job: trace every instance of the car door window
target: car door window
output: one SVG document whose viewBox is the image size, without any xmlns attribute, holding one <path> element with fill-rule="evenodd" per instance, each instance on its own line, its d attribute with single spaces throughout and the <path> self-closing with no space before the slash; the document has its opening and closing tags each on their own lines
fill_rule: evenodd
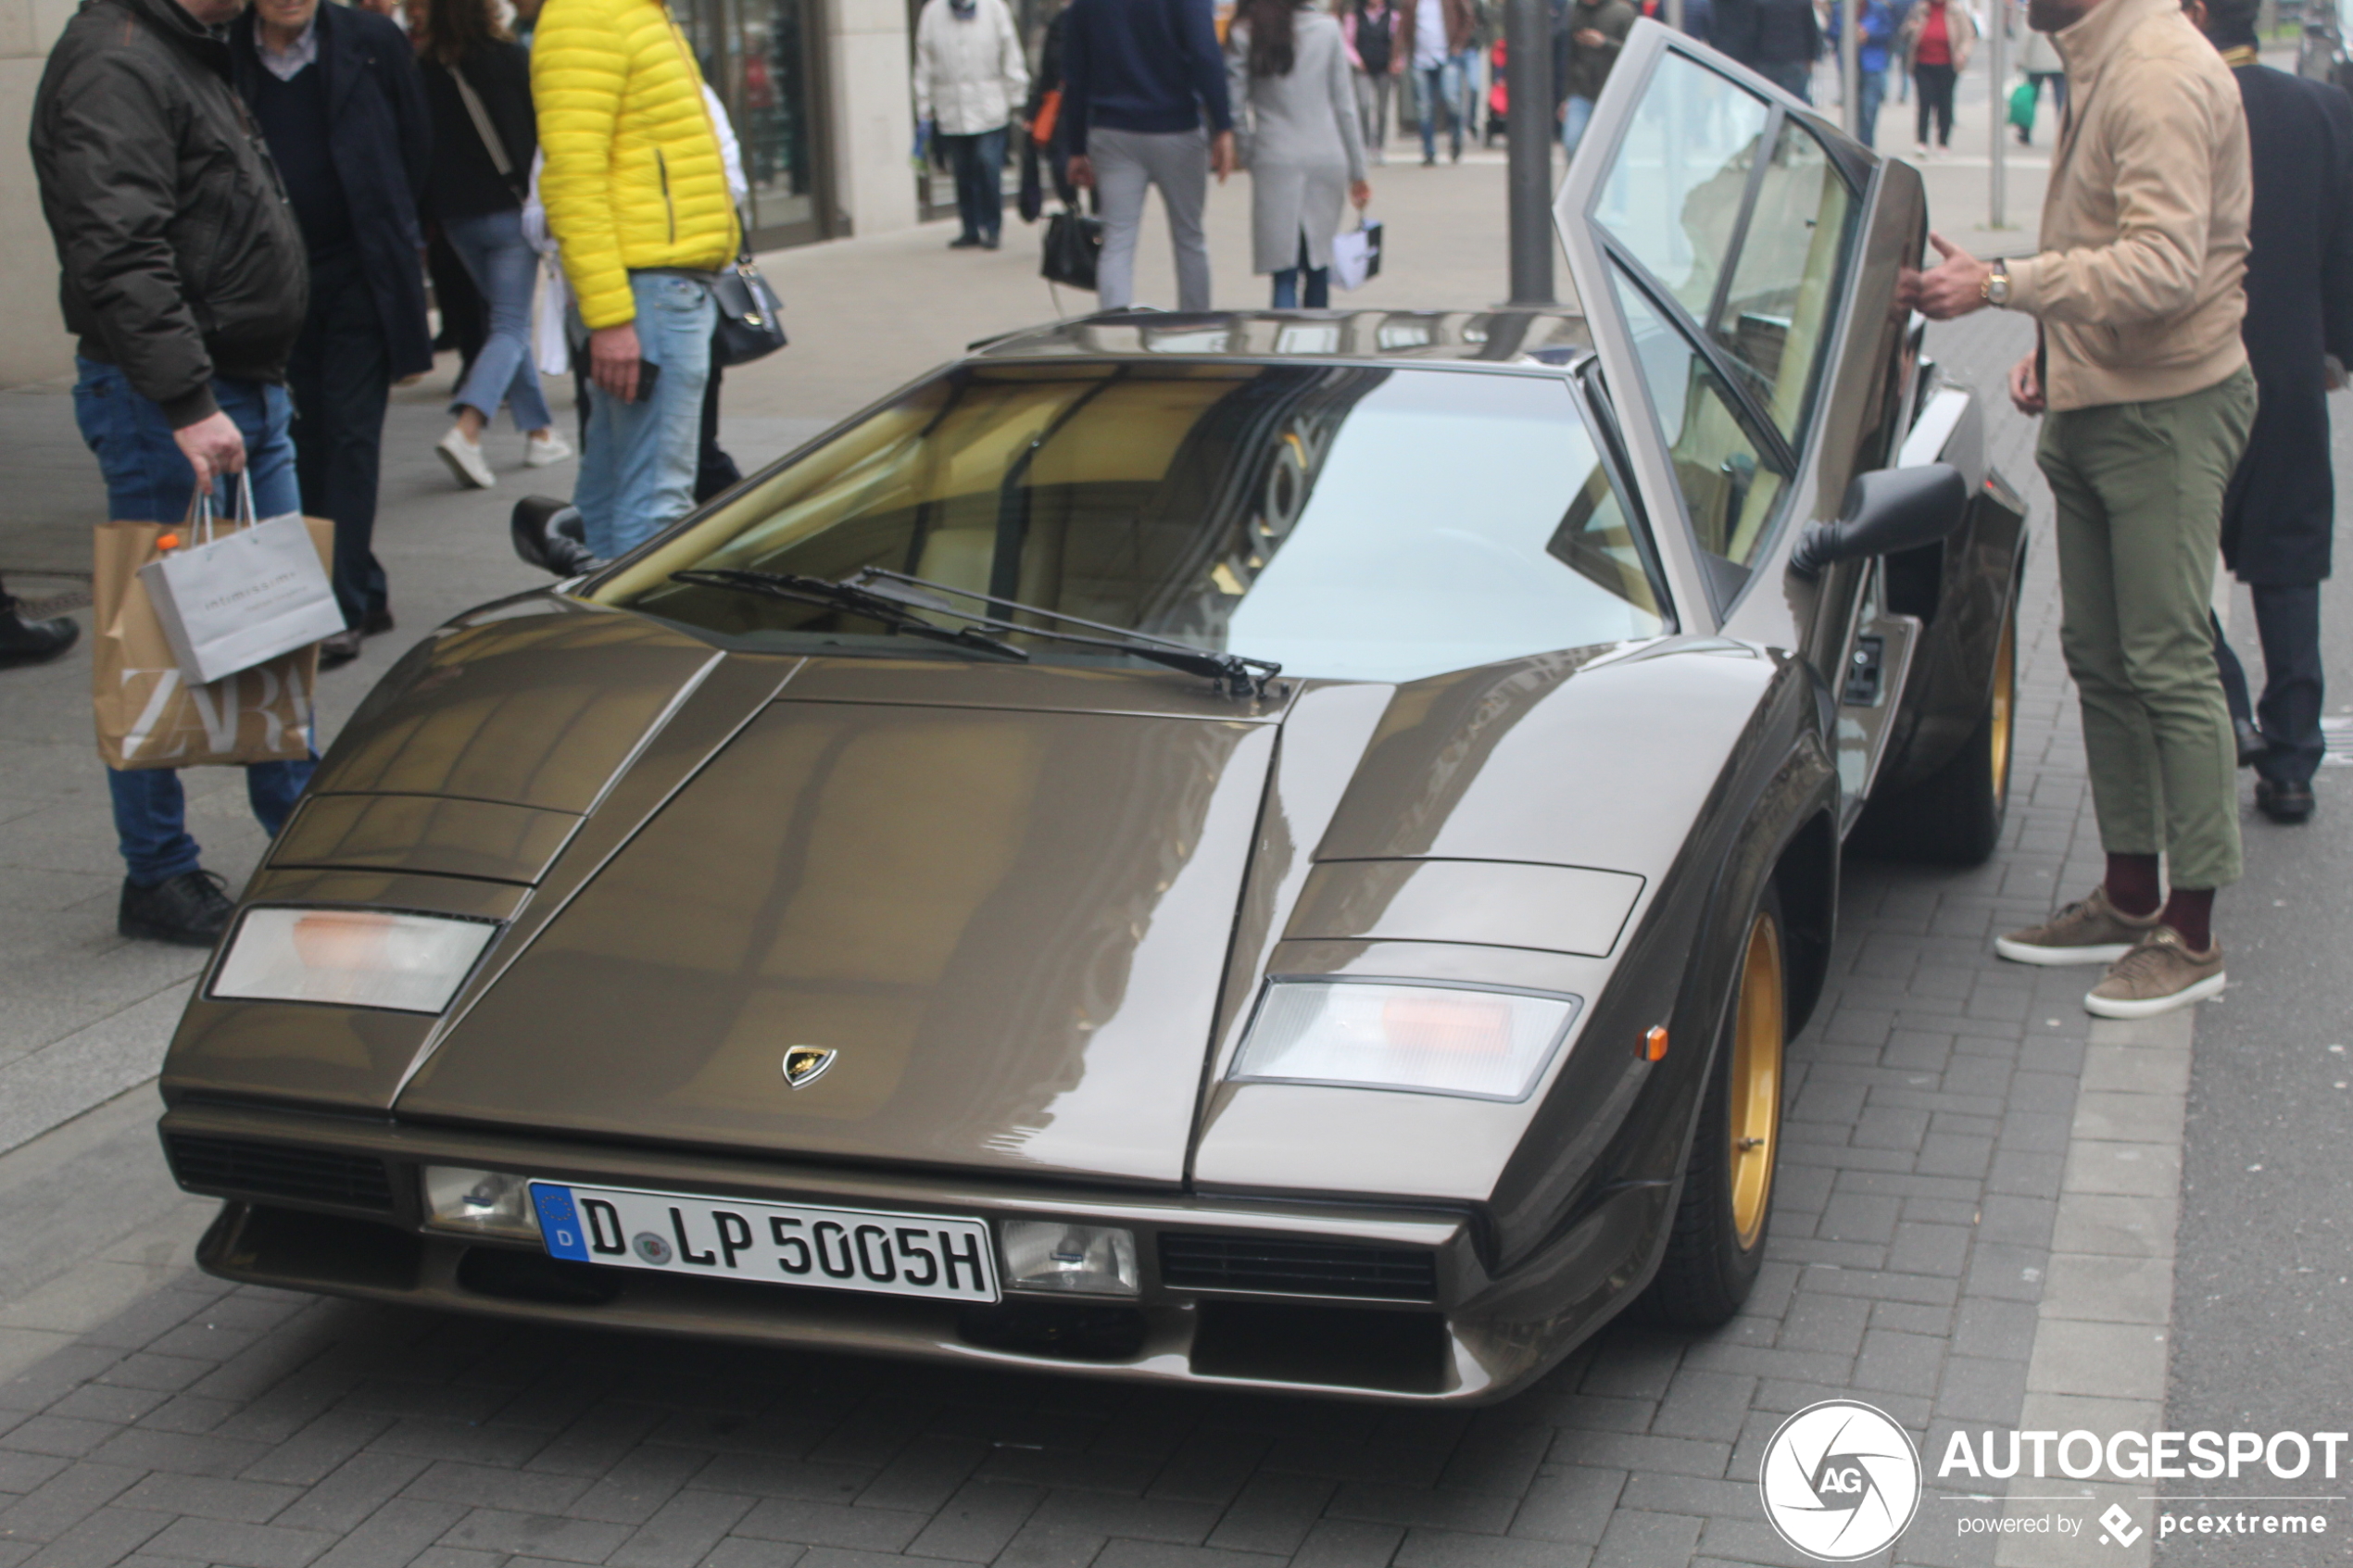
<svg viewBox="0 0 2353 1568">
<path fill-rule="evenodd" d="M 1702 550 L 1737 569 L 1750 565 L 1788 483 L 1787 462 L 1774 444 L 1761 438 L 1718 368 L 1652 299 L 1642 285 L 1621 271 L 1613 271 L 1613 281 L 1696 539 Z"/>
</svg>

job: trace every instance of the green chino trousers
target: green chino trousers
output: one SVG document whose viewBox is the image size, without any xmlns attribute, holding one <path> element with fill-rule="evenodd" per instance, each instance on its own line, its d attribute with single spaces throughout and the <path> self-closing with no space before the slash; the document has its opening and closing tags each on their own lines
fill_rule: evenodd
<svg viewBox="0 0 2353 1568">
<path fill-rule="evenodd" d="M 2167 854 L 2172 886 L 2212 889 L 2235 881 L 2241 870 L 2234 745 L 2208 621 L 2224 491 L 2245 448 L 2258 403 L 2253 376 L 2244 368 L 2214 386 L 2180 397 L 2053 412 L 2045 420 L 2036 457 L 2056 497 L 2065 662 L 2079 690 L 2088 768 L 2104 849 L 2112 854 Z"/>
</svg>

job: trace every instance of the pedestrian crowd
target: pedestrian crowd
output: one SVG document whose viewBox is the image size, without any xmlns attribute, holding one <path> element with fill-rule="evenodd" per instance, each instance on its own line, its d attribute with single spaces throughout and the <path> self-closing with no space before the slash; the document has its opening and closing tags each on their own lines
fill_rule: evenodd
<svg viewBox="0 0 2353 1568">
<path fill-rule="evenodd" d="M 581 414 L 575 505 L 586 559 L 630 551 L 737 476 L 716 445 L 721 276 L 744 250 L 742 164 L 724 109 L 661 0 L 544 0 L 505 20 L 490 0 L 404 0 L 400 23 L 371 7 L 298 0 L 87 0 L 53 51 L 32 111 L 32 154 L 79 356 L 75 409 L 117 520 L 169 528 L 220 479 L 237 475 L 256 519 L 299 512 L 332 522 L 333 663 L 394 625 L 388 575 L 371 549 L 379 455 L 390 388 L 431 368 L 427 270 L 465 360 L 437 452 L 461 484 L 495 484 L 487 437 L 506 409 L 534 469 L 573 459 L 539 379 L 550 361 L 534 316 L 560 302 Z M 2066 663 L 2076 684 L 2107 871 L 2098 888 L 1996 947 L 2022 963 L 2107 965 L 2086 1005 L 2126 1018 L 2186 1004 L 2224 984 L 2212 903 L 2242 870 L 2233 768 L 2255 766 L 2259 809 L 2281 823 L 2309 819 L 2322 749 L 2319 584 L 2329 573 L 2334 511 L 2325 394 L 2353 348 L 2353 99 L 2258 63 L 2253 0 L 2027 0 L 2021 139 L 2046 88 L 2061 118 L 2037 254 L 1984 261 L 1933 235 L 1938 260 L 1906 278 L 1908 302 L 1935 320 L 2000 307 L 2033 317 L 2038 343 L 2009 377 L 2017 409 L 2042 421 L 2037 458 L 2056 498 Z M 1007 0 L 926 0 L 914 27 L 912 93 L 921 142 L 954 170 L 961 251 L 999 249 L 1013 141 L 1101 226 L 1094 282 L 1105 310 L 1134 305 L 1137 238 L 1153 190 L 1167 212 L 1180 311 L 1211 307 L 1207 187 L 1243 171 L 1251 182 L 1252 265 L 1279 307 L 1327 306 L 1337 254 L 1394 122 L 1417 132 L 1424 165 L 1453 157 L 1507 101 L 1496 10 L 1478 0 L 1240 0 L 1222 24 L 1210 0 L 1074 0 L 1048 29 L 1034 75 Z M 188 831 L 173 769 L 109 767 L 125 935 L 208 946 L 232 907 Z M 1857 123 L 1867 144 L 1899 62 L 1922 151 L 1950 144 L 1955 88 L 1982 26 L 1968 0 L 1857 0 Z M 1681 24 L 1801 103 L 1843 17 L 1806 0 L 1683 0 Z M 1562 142 L 1577 148 L 1634 21 L 1660 0 L 1556 0 L 1550 76 Z M 2218 555 L 2252 589 L 2266 684 L 2254 701 L 2211 605 Z M 308 780 L 316 754 L 249 762 L 251 809 L 274 834 Z M 27 622 L 0 597 L 0 659 L 50 657 L 73 640 L 72 622 Z"/>
</svg>

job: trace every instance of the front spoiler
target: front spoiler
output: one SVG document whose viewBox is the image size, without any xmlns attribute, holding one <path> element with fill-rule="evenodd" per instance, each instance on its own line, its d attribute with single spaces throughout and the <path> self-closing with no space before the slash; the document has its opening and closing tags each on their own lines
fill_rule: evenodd
<svg viewBox="0 0 2353 1568">
<path fill-rule="evenodd" d="M 1501 1281 L 1486 1276 L 1467 1213 L 1304 1199 L 1067 1190 L 908 1170 L 853 1171 L 667 1149 L 617 1148 L 238 1106 L 181 1104 L 163 1118 L 163 1134 L 248 1138 L 383 1157 L 394 1171 L 395 1210 L 366 1216 L 333 1206 L 232 1196 L 196 1249 L 198 1265 L 216 1276 L 251 1284 L 524 1321 L 1093 1377 L 1392 1403 L 1478 1404 L 1504 1398 L 1534 1380 L 1608 1320 L 1647 1280 L 1671 1216 L 1672 1188 L 1647 1184 L 1615 1190 L 1557 1240 Z M 1144 1293 L 1135 1303 L 1083 1304 L 1052 1296 L 1009 1292 L 1002 1308 L 617 1270 L 560 1274 L 537 1249 L 422 1230 L 412 1166 L 424 1161 L 523 1171 L 553 1179 L 973 1214 L 985 1220 L 1032 1214 L 1134 1226 L 1145 1264 Z M 1430 1248 L 1439 1260 L 1437 1301 L 1413 1304 L 1170 1287 L 1158 1279 L 1154 1236 L 1164 1226 Z M 1111 1344 L 1061 1327 L 1089 1317 L 1119 1319 Z"/>
</svg>

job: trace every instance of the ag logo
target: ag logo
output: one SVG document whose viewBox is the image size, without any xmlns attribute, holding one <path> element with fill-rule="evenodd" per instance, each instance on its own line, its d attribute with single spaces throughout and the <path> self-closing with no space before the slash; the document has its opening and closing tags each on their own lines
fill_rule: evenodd
<svg viewBox="0 0 2353 1568">
<path fill-rule="evenodd" d="M 1916 1512 L 1922 1488 L 1921 1464 L 1909 1435 L 1883 1412 L 1864 1403 L 1830 1399 L 1801 1410 L 1782 1424 L 1768 1445 L 1758 1482 L 1767 1517 L 1785 1541 L 1806 1556 L 1835 1562 L 1856 1562 L 1884 1549 L 1904 1533 Z"/>
</svg>

